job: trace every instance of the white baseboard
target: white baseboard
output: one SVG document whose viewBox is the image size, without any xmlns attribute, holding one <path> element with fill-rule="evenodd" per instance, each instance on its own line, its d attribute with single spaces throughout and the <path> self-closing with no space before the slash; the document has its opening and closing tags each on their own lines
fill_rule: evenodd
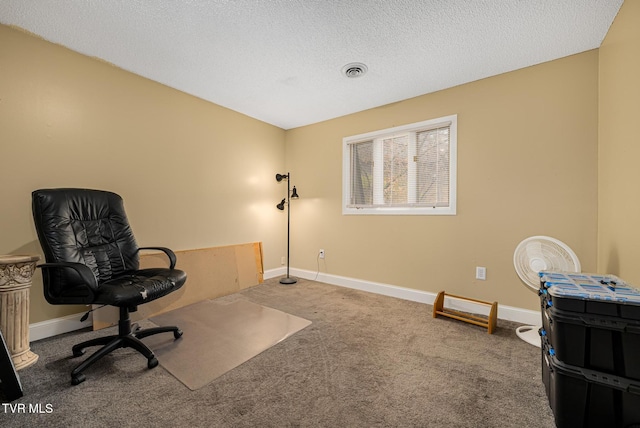
<svg viewBox="0 0 640 428">
<path fill-rule="evenodd" d="M 263 272 L 263 278 L 265 279 L 269 279 L 281 276 L 286 274 L 286 269 L 285 267 L 281 267 L 279 268 L 278 268 L 267 270 Z"/>
<path fill-rule="evenodd" d="M 29 334 L 30 341 L 34 341 L 73 331 L 92 326 L 92 319 L 91 315 L 86 321 L 79 321 L 84 314 L 84 312 L 63 317 L 31 324 L 29 327 Z"/>
<path fill-rule="evenodd" d="M 432 305 L 437 295 L 436 293 L 410 289 L 393 285 L 316 272 L 299 269 L 291 268 L 290 275 L 310 280 L 315 280 L 329 284 L 407 300 Z M 498 304 L 498 318 L 529 325 L 541 325 L 541 312 Z M 463 311 L 488 315 L 489 308 L 457 299 L 446 298 L 445 303 L 447 308 Z M 286 274 L 285 267 L 266 271 L 264 275 L 265 279 L 277 277 Z"/>
<path fill-rule="evenodd" d="M 436 297 L 436 293 L 410 289 L 393 285 L 310 271 L 295 268 L 290 270 L 290 275 L 310 280 L 315 280 L 329 284 L 402 299 L 432 305 Z M 92 316 L 81 323 L 80 319 L 84 313 L 80 313 L 36 323 L 30 325 L 30 340 L 34 341 L 92 326 Z M 498 318 L 530 325 L 540 325 L 541 321 L 540 312 L 498 304 Z M 456 299 L 446 298 L 446 307 L 462 311 L 488 315 L 488 309 L 484 306 L 477 305 Z M 263 276 L 266 280 L 286 274 L 286 268 L 282 267 L 265 271 Z"/>
</svg>

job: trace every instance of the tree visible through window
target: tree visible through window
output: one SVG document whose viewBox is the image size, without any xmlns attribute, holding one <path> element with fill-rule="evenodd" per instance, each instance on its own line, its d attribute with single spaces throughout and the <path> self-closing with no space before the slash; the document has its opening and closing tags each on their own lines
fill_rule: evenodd
<svg viewBox="0 0 640 428">
<path fill-rule="evenodd" d="M 383 197 L 382 203 L 385 205 L 394 205 L 407 203 L 408 199 L 408 185 L 407 181 L 408 177 L 408 139 L 406 135 L 399 137 L 382 139 L 383 161 L 383 187 L 382 191 Z"/>
<path fill-rule="evenodd" d="M 455 190 L 457 115 L 346 138 L 343 140 L 344 148 L 343 153 L 344 159 L 343 214 L 455 214 Z"/>
<path fill-rule="evenodd" d="M 449 206 L 450 168 L 450 127 L 442 127 L 431 130 L 417 133 L 417 171 L 418 175 L 417 180 L 418 187 L 417 192 L 417 202 L 433 206 Z"/>
<path fill-rule="evenodd" d="M 360 205 L 373 205 L 373 141 L 367 142 L 359 143 L 352 146 L 351 160 L 352 159 L 353 180 L 351 180 L 351 191 L 353 204 Z"/>
</svg>

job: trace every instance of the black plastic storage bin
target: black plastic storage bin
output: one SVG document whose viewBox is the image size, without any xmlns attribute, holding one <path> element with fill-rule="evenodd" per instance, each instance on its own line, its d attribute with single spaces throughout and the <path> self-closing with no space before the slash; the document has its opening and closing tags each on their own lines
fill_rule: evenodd
<svg viewBox="0 0 640 428">
<path fill-rule="evenodd" d="M 603 275 L 583 273 L 540 272 L 541 283 L 540 288 L 541 299 L 547 307 L 552 305 L 557 309 L 580 313 L 618 317 L 636 320 L 640 320 L 640 290 L 626 283 L 614 275 Z"/>
<path fill-rule="evenodd" d="M 577 367 L 591 369 L 640 381 L 640 291 L 614 276 L 577 273 L 564 273 L 542 272 L 540 290 L 542 323 L 543 327 L 542 334 L 546 335 L 557 359 L 562 362 Z"/>
<path fill-rule="evenodd" d="M 640 381 L 640 320 L 634 320 L 581 313 L 574 313 L 558 309 L 552 306 L 542 309 L 543 327 L 542 334 L 547 336 L 555 351 L 556 358 L 565 363 L 579 367 L 602 371 Z"/>
<path fill-rule="evenodd" d="M 545 337 L 542 339 L 542 378 L 550 405 L 558 428 L 574 428 L 578 427 L 597 428 L 607 427 L 620 428 L 640 427 L 640 382 L 625 378 L 566 364 L 558 360 Z"/>
</svg>

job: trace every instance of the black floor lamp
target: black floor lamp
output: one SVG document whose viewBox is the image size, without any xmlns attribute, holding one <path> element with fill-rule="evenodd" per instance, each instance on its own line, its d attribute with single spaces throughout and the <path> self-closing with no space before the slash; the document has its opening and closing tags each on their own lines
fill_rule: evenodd
<svg viewBox="0 0 640 428">
<path fill-rule="evenodd" d="M 293 190 L 291 190 L 290 179 L 290 173 L 285 174 L 276 174 L 276 178 L 277 182 L 280 182 L 286 178 L 288 187 L 287 192 L 287 197 L 282 200 L 276 207 L 280 210 L 284 210 L 285 203 L 287 206 L 287 264 L 286 277 L 282 278 L 279 282 L 283 284 L 293 284 L 297 282 L 297 278 L 290 277 L 289 272 L 290 266 L 289 262 L 290 254 L 290 199 L 298 199 L 298 195 L 295 186 L 293 186 Z"/>
</svg>

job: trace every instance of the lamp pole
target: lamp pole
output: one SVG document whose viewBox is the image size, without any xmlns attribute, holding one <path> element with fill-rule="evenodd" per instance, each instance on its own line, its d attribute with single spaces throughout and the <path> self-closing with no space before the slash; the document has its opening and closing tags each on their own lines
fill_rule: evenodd
<svg viewBox="0 0 640 428">
<path fill-rule="evenodd" d="M 293 284 L 297 282 L 297 278 L 290 277 L 290 210 L 291 188 L 290 177 L 290 173 L 285 174 L 287 175 L 276 174 L 276 179 L 279 183 L 283 179 L 287 178 L 287 196 L 286 200 L 287 208 L 287 264 L 286 277 L 280 279 L 279 283 L 286 284 Z M 294 197 L 297 198 L 298 196 L 294 185 Z M 284 199 L 278 206 L 280 210 L 284 201 Z"/>
<path fill-rule="evenodd" d="M 281 279 L 279 283 L 286 284 L 293 284 L 297 282 L 296 279 L 289 276 L 290 270 L 290 196 L 291 192 L 290 185 L 290 179 L 287 179 L 288 190 L 287 191 L 287 270 L 286 277 Z M 286 177 L 290 177 L 290 173 L 288 173 Z"/>
</svg>

